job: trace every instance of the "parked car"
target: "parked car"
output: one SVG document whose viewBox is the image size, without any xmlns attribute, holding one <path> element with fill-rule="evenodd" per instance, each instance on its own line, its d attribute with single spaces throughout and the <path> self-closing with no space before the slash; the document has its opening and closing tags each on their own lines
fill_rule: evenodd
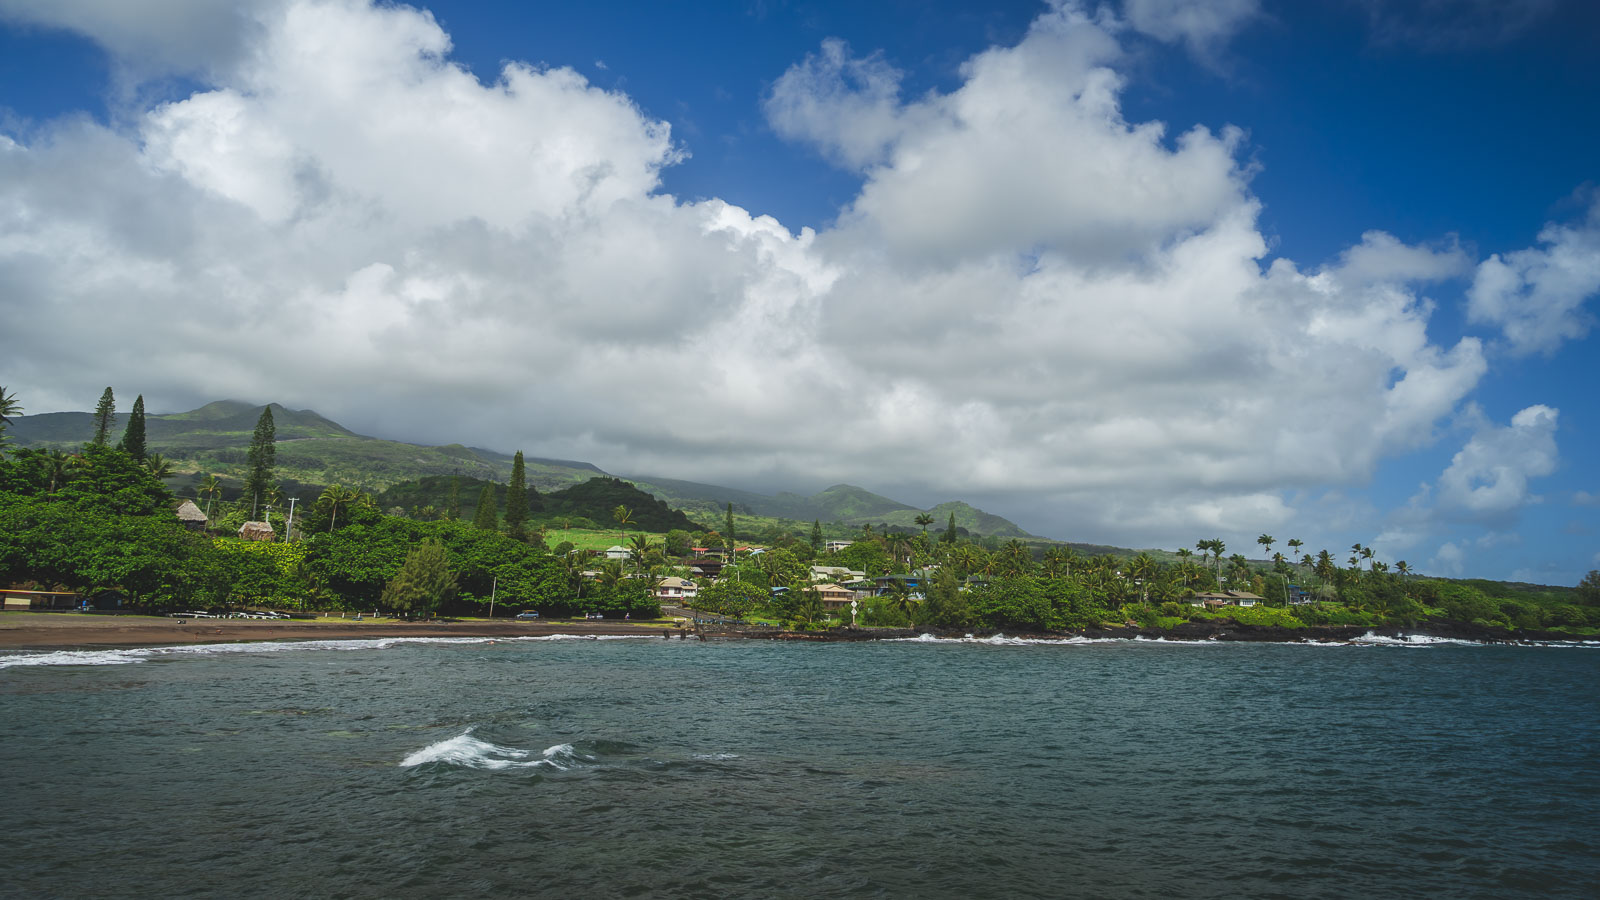
<svg viewBox="0 0 1600 900">
<path fill-rule="evenodd" d="M 519 620 L 528 620 L 539 619 L 540 617 L 539 613 L 534 611 L 524 611 L 516 615 L 515 618 Z"/>
</svg>

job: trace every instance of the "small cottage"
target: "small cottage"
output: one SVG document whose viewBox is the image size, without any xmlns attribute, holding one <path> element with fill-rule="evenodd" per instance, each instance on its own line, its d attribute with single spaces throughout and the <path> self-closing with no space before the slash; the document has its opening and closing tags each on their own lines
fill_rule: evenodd
<svg viewBox="0 0 1600 900">
<path fill-rule="evenodd" d="M 239 530 L 239 537 L 245 540 L 269 542 L 275 540 L 275 531 L 269 522 L 251 521 L 243 524 Z"/>
<path fill-rule="evenodd" d="M 175 509 L 175 515 L 184 526 L 192 531 L 203 531 L 207 524 L 207 517 L 193 501 L 187 499 Z"/>
</svg>

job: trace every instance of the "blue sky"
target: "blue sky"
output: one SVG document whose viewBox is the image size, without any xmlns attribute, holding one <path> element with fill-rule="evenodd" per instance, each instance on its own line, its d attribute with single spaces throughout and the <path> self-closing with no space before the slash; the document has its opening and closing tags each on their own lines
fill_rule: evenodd
<svg viewBox="0 0 1600 900">
<path fill-rule="evenodd" d="M 1129 0 L 1125 3 L 826 3 L 538 5 L 448 1 L 407 8 L 265 0 L 231 15 L 192 1 L 0 3 L 0 210 L 14 213 L 0 230 L 0 307 L 49 334 L 53 323 L 107 322 L 104 347 L 85 339 L 77 366 L 28 348 L 3 365 L 31 412 L 89 407 L 106 381 L 170 410 L 225 395 L 316 408 L 368 432 L 589 459 L 611 470 L 798 491 L 846 480 L 917 504 L 961 497 L 1053 538 L 1169 547 L 1216 535 L 1240 548 L 1262 531 L 1336 549 L 1358 541 L 1427 572 L 1571 584 L 1600 562 L 1600 481 L 1587 463 L 1600 432 L 1591 323 L 1597 287 L 1600 12 L 1590 3 Z M 416 133 L 366 110 L 464 110 Z M 495 90 L 508 61 L 530 73 L 509 104 Z M 263 357 L 288 372 L 270 391 L 257 376 Z M 405 413 L 417 396 L 443 411 L 422 423 Z M 604 207 L 551 172 L 597 188 Z"/>
</svg>

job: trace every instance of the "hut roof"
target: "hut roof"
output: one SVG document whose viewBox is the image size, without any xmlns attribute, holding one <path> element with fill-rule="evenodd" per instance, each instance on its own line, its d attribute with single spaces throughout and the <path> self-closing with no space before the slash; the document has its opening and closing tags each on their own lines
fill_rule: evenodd
<svg viewBox="0 0 1600 900">
<path fill-rule="evenodd" d="M 187 522 L 206 522 L 207 518 L 203 511 L 191 500 L 186 500 L 175 509 L 175 515 L 179 520 Z"/>
<path fill-rule="evenodd" d="M 267 522 L 251 521 L 243 524 L 239 531 L 240 538 L 259 540 L 270 539 L 275 533 L 273 527 Z"/>
</svg>

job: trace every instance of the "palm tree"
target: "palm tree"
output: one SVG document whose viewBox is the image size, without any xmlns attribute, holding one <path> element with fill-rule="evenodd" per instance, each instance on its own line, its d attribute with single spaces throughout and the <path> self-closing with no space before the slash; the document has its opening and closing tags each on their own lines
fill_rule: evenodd
<svg viewBox="0 0 1600 900">
<path fill-rule="evenodd" d="M 12 418 L 18 415 L 22 410 L 14 393 L 8 393 L 4 387 L 0 385 L 0 452 L 8 441 L 4 433 L 7 425 L 12 424 Z"/>
<path fill-rule="evenodd" d="M 613 560 L 609 559 L 601 562 L 598 572 L 598 579 L 602 585 L 615 589 L 625 577 L 622 560 Z"/>
<path fill-rule="evenodd" d="M 1139 584 L 1141 591 L 1141 602 L 1148 603 L 1149 597 L 1149 584 L 1156 574 L 1157 565 L 1154 559 L 1147 553 L 1141 552 L 1128 563 L 1127 570 L 1129 577 Z"/>
<path fill-rule="evenodd" d="M 1255 541 L 1264 547 L 1266 554 L 1270 556 L 1272 545 L 1277 541 L 1274 537 L 1268 534 L 1262 533 Z"/>
<path fill-rule="evenodd" d="M 1369 565 L 1375 572 L 1377 563 L 1374 557 L 1374 552 L 1370 546 L 1365 546 L 1361 548 L 1361 558 L 1365 560 L 1369 561 Z"/>
<path fill-rule="evenodd" d="M 21 413 L 23 408 L 19 404 L 15 394 L 7 392 L 4 386 L 0 386 L 0 428 L 12 424 L 12 419 Z"/>
<path fill-rule="evenodd" d="M 54 494 L 59 484 L 63 484 L 67 481 L 73 467 L 72 457 L 58 450 L 50 450 L 45 458 L 45 464 L 50 483 L 49 493 Z"/>
<path fill-rule="evenodd" d="M 354 489 L 346 488 L 338 484 L 332 484 L 327 487 L 318 498 L 317 505 L 324 508 L 328 511 L 330 524 L 328 529 L 330 533 L 334 529 L 340 507 L 344 508 L 348 511 L 351 505 L 358 499 L 359 495 Z"/>
<path fill-rule="evenodd" d="M 164 479 L 171 476 L 171 464 L 158 453 L 148 453 L 144 461 L 145 466 L 152 475 L 158 479 Z"/>
<path fill-rule="evenodd" d="M 618 505 L 613 511 L 612 515 L 614 520 L 618 523 L 621 530 L 622 541 L 625 543 L 627 539 L 626 532 L 627 526 L 634 523 L 631 511 L 624 505 Z"/>
<path fill-rule="evenodd" d="M 212 505 L 215 499 L 221 495 L 222 488 L 220 479 L 214 474 L 207 474 L 202 481 L 198 492 L 208 497 L 206 512 L 209 521 L 211 515 Z"/>
<path fill-rule="evenodd" d="M 651 549 L 648 537 L 644 535 L 636 535 L 629 541 L 629 558 L 637 567 L 642 572 L 646 565 L 647 557 Z"/>
<path fill-rule="evenodd" d="M 1396 561 L 1394 568 L 1402 577 L 1408 577 L 1411 573 L 1411 568 L 1405 560 Z"/>
<path fill-rule="evenodd" d="M 1290 557 L 1293 558 L 1300 556 L 1300 548 L 1305 545 L 1299 538 L 1292 538 L 1287 542 L 1287 546 L 1291 549 Z"/>
<path fill-rule="evenodd" d="M 914 517 L 914 522 L 922 527 L 923 534 L 926 539 L 928 526 L 934 522 L 934 517 L 927 513 L 921 513 Z"/>
</svg>

